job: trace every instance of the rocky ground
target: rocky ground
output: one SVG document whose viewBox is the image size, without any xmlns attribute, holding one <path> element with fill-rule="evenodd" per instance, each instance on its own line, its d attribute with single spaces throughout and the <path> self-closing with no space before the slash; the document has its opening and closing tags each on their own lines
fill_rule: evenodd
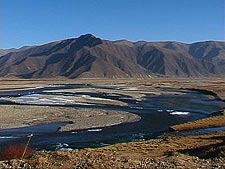
<svg viewBox="0 0 225 169">
<path fill-rule="evenodd" d="M 3 168 L 71 168 L 94 168 L 96 169 L 113 168 L 164 168 L 225 168 L 225 147 L 224 143 L 225 137 L 224 138 L 225 132 L 211 135 L 207 135 L 191 137 L 173 137 L 165 136 L 160 139 L 151 140 L 146 142 L 138 142 L 119 144 L 97 149 L 86 149 L 78 151 L 65 152 L 57 151 L 59 152 L 37 153 L 28 159 L 4 161 L 0 162 L 0 167 Z"/>
<path fill-rule="evenodd" d="M 102 127 L 114 125 L 127 122 L 131 122 L 135 121 L 140 120 L 140 116 L 130 113 L 116 111 L 88 109 L 82 109 L 82 110 L 74 108 L 73 109 L 69 108 L 52 107 L 44 106 L 22 106 L 16 105 L 14 106 L 9 105 L 5 106 L 0 106 L 0 129 L 6 129 L 22 127 L 26 127 L 34 125 L 46 124 L 53 123 L 66 122 L 71 123 L 61 127 L 60 131 L 67 131 L 84 129 L 96 127 Z"/>
</svg>

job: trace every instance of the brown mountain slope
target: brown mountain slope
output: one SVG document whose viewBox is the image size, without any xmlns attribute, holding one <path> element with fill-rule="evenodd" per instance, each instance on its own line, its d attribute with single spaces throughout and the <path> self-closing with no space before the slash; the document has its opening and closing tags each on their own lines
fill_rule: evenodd
<svg viewBox="0 0 225 169">
<path fill-rule="evenodd" d="M 175 76 L 190 76 L 194 77 L 205 76 L 225 76 L 225 42 L 200 42 L 191 44 L 187 44 L 175 42 L 132 42 L 124 40 L 118 41 L 108 41 L 97 38 L 89 33 L 80 37 L 51 43 L 40 46 L 30 47 L 26 49 L 9 53 L 1 57 L 0 58 L 0 76 L 5 77 L 38 78 L 60 77 L 60 76 L 69 78 L 86 77 L 90 78 L 115 77 L 146 77 L 158 75 Z"/>
<path fill-rule="evenodd" d="M 9 53 L 14 52 L 19 52 L 33 47 L 31 46 L 24 46 L 24 47 L 17 49 L 13 48 L 9 49 L 5 49 L 4 51 L 4 49 L 0 49 L 0 57 Z"/>
</svg>

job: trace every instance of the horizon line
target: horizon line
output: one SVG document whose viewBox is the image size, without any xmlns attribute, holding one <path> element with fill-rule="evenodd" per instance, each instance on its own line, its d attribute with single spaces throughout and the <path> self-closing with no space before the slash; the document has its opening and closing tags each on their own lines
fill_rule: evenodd
<svg viewBox="0 0 225 169">
<path fill-rule="evenodd" d="M 103 38 L 99 36 L 97 36 L 91 33 L 87 33 L 85 34 L 81 34 L 81 35 L 77 37 L 66 37 L 63 39 L 57 39 L 46 42 L 40 43 L 29 45 L 23 45 L 19 47 L 14 47 L 0 48 L 2 50 L 19 49 L 25 47 L 31 47 L 40 46 L 55 42 L 60 41 L 71 39 L 75 39 L 80 37 L 81 36 L 88 35 L 91 35 L 97 38 L 100 38 L 102 40 L 110 41 L 114 42 L 119 41 L 126 41 L 134 43 L 141 42 L 147 42 L 151 43 L 151 42 L 155 43 L 172 42 L 181 43 L 189 45 L 192 44 L 202 42 L 225 42 L 225 40 L 218 40 L 212 39 L 202 40 L 198 40 L 190 42 L 186 41 L 188 42 L 173 40 L 150 40 L 152 41 L 144 40 L 131 40 L 123 38 L 124 39 L 120 39 L 112 40 L 114 39 Z"/>
</svg>

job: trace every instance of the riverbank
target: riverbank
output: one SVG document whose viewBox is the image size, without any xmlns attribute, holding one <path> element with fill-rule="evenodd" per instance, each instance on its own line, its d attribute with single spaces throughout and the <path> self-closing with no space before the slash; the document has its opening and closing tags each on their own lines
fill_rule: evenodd
<svg viewBox="0 0 225 169">
<path fill-rule="evenodd" d="M 170 128 L 172 131 L 179 132 L 186 131 L 197 130 L 202 129 L 215 128 L 225 127 L 225 111 L 221 113 L 221 115 L 210 117 L 198 120 L 191 122 L 186 123 L 178 125 L 171 126 Z"/>
<path fill-rule="evenodd" d="M 65 122 L 69 124 L 61 127 L 59 131 L 69 131 L 85 129 L 99 127 L 103 127 L 121 124 L 121 123 L 125 123 L 132 122 L 140 120 L 140 116 L 130 113 L 117 111 L 88 109 L 67 108 L 57 107 L 37 106 L 33 106 L 5 105 L 0 106 L 0 129 L 6 129 L 26 127 L 36 125 Z"/>
<path fill-rule="evenodd" d="M 225 108 L 224 106 L 221 110 L 220 115 L 216 116 L 214 116 L 198 120 L 191 122 L 186 123 L 178 125 L 171 126 L 170 129 L 177 132 L 188 131 L 201 129 L 214 128 L 225 127 Z M 213 94 L 216 99 L 218 100 L 225 101 L 225 84 L 224 80 L 220 79 L 216 80 L 211 80 L 201 81 L 195 84 L 193 82 L 191 83 L 185 83 L 185 88 L 188 88 L 192 90 L 196 90 L 202 92 L 209 93 Z"/>
<path fill-rule="evenodd" d="M 49 168 L 53 168 L 57 169 L 64 168 L 79 168 L 102 169 L 106 168 L 110 169 L 121 168 L 134 168 L 138 169 L 149 168 L 164 168 L 169 169 L 174 168 L 224 168 L 225 166 L 224 159 L 225 161 L 225 148 L 224 141 L 225 132 L 215 134 L 198 136 L 180 137 L 172 137 L 166 136 L 159 139 L 150 140 L 145 142 L 135 142 L 119 144 L 96 149 L 86 149 L 78 151 L 65 152 L 61 151 L 54 152 L 36 153 L 29 159 L 5 161 L 0 162 L 0 167 L 3 168 L 36 168 L 40 169 Z"/>
<path fill-rule="evenodd" d="M 225 168 L 224 160 L 225 162 L 225 132 L 215 132 L 211 134 L 194 136 L 174 136 L 164 135 L 152 140 L 140 142 L 133 142 L 113 145 L 101 148 L 91 149 L 82 149 L 84 150 L 66 152 L 60 151 L 39 153 L 35 153 L 31 158 L 21 160 L 13 160 L 0 162 L 0 168 L 18 168 L 19 163 L 22 168 L 92 168 L 153 168 Z M 119 87 L 128 86 L 135 95 L 136 90 L 140 90 L 134 86 L 140 86 L 144 88 L 147 86 L 151 86 L 155 88 L 192 89 L 199 89 L 202 91 L 210 91 L 216 94 L 213 96 L 209 94 L 208 97 L 213 99 L 224 100 L 225 92 L 225 80 L 221 79 L 154 79 L 151 81 L 125 80 L 111 81 L 113 80 L 95 82 L 99 85 L 106 86 L 117 86 L 119 82 Z M 213 125 L 219 125 L 223 128 L 224 116 L 216 116 L 194 122 L 184 130 L 189 130 L 203 128 L 208 128 Z M 161 94 L 157 91 L 153 93 L 149 92 L 148 94 L 156 95 Z M 141 94 L 146 94 L 146 92 L 142 92 Z M 224 108 L 221 105 L 221 110 Z"/>
</svg>

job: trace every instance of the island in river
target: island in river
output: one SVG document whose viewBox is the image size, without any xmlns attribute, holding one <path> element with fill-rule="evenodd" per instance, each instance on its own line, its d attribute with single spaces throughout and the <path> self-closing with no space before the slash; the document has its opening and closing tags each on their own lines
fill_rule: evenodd
<svg viewBox="0 0 225 169">
<path fill-rule="evenodd" d="M 39 106 L 9 105 L 4 105 L 0 107 L 0 117 L 1 115 L 0 124 L 0 129 L 8 129 L 26 127 L 34 125 L 38 125 L 56 123 L 63 123 L 67 124 L 60 127 L 59 131 L 72 131 L 86 129 L 116 125 L 123 123 L 134 122 L 140 120 L 140 116 L 130 113 L 116 111 L 102 110 L 97 110 L 70 108 L 57 107 Z"/>
</svg>

